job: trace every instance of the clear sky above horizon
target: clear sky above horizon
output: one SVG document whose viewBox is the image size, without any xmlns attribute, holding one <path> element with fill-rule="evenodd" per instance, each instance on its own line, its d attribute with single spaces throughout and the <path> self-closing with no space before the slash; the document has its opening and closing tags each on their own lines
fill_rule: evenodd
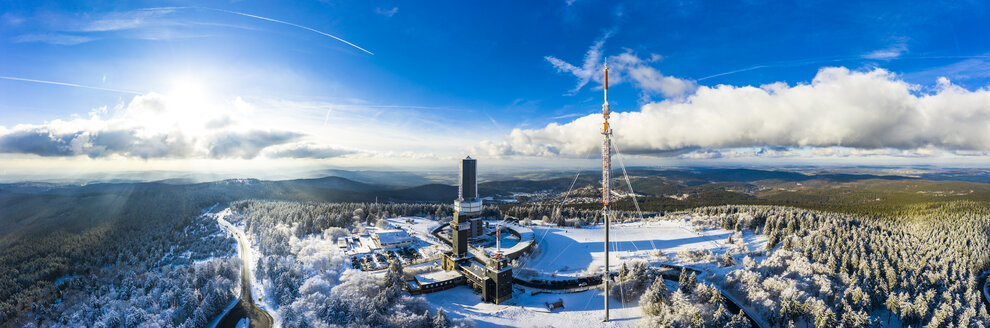
<svg viewBox="0 0 990 328">
<path fill-rule="evenodd" d="M 0 6 L 0 162 L 6 174 L 59 172 L 167 170 L 442 165 L 466 154 L 502 162 L 521 159 L 541 167 L 595 156 L 600 139 L 601 63 L 610 62 L 610 100 L 615 115 L 616 144 L 632 163 L 647 165 L 684 162 L 983 163 L 990 147 L 990 17 L 986 2 L 850 2 L 568 1 L 459 2 L 216 1 L 117 2 L 81 1 L 59 3 L 3 2 Z"/>
</svg>

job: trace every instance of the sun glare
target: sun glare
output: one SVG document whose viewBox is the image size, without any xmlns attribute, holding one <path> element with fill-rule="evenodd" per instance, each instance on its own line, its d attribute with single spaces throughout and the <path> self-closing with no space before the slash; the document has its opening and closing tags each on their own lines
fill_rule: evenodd
<svg viewBox="0 0 990 328">
<path fill-rule="evenodd" d="M 156 125 L 169 124 L 174 128 L 178 128 L 189 134 L 196 134 L 204 131 L 205 127 L 212 121 L 223 117 L 226 112 L 217 100 L 217 96 L 213 94 L 208 81 L 200 77 L 188 75 L 182 75 L 171 78 L 169 88 L 165 94 L 167 107 L 161 122 L 151 122 Z"/>
<path fill-rule="evenodd" d="M 174 100 L 184 103 L 203 103 L 207 98 L 207 85 L 199 78 L 188 76 L 179 76 L 171 79 L 170 89 L 167 95 Z"/>
</svg>

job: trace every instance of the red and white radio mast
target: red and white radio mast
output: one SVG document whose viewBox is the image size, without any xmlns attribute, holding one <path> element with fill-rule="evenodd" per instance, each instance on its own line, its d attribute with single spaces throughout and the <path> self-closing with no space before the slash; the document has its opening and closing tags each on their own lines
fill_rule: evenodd
<svg viewBox="0 0 990 328">
<path fill-rule="evenodd" d="M 603 128 L 601 132 L 603 136 L 602 153 L 602 191 L 603 213 L 605 228 L 604 251 L 605 249 L 605 271 L 603 279 L 605 294 L 605 306 L 604 321 L 609 321 L 609 283 L 610 278 L 609 267 L 609 235 L 610 213 L 609 205 L 611 198 L 611 180 L 610 176 L 611 168 L 611 139 L 612 131 L 610 128 L 608 120 L 610 115 L 610 111 L 608 101 L 608 69 L 606 63 L 604 67 L 604 103 L 602 107 L 604 121 Z"/>
</svg>

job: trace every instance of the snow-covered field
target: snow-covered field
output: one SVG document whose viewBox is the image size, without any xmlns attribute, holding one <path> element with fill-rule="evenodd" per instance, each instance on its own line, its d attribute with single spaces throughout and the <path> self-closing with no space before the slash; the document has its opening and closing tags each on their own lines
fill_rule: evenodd
<svg viewBox="0 0 990 328">
<path fill-rule="evenodd" d="M 619 263 L 630 260 L 657 260 L 654 250 L 660 250 L 671 259 L 667 263 L 686 264 L 683 260 L 674 259 L 677 252 L 688 250 L 709 250 L 717 255 L 723 253 L 731 246 L 725 240 L 735 232 L 721 229 L 697 230 L 688 220 L 670 220 L 666 221 L 644 222 L 612 224 L 610 228 L 610 246 L 612 270 L 616 270 Z M 604 227 L 599 225 L 585 228 L 538 226 L 532 228 L 536 236 L 537 250 L 527 261 L 525 267 L 547 275 L 562 276 L 570 276 L 583 275 L 590 272 L 604 272 Z M 749 234 L 744 235 L 744 241 L 750 249 L 757 249 L 765 242 L 765 238 Z"/>
<path fill-rule="evenodd" d="M 603 324 L 604 292 L 598 288 L 578 292 L 560 291 L 531 295 L 539 290 L 516 285 L 513 300 L 501 305 L 480 302 L 480 296 L 465 286 L 426 295 L 427 300 L 448 312 L 452 318 L 470 318 L 480 327 L 583 327 L 595 326 L 614 327 L 635 326 L 643 315 L 637 300 L 629 300 L 624 304 L 613 298 L 611 302 L 611 322 Z M 722 254 L 732 247 L 726 240 L 736 232 L 722 229 L 700 229 L 685 219 L 651 222 L 619 223 L 610 226 L 611 270 L 617 271 L 622 261 L 637 260 L 666 263 L 691 265 L 694 263 L 677 257 L 678 252 L 693 250 L 710 251 L 716 255 Z M 528 227 L 534 231 L 538 250 L 531 255 L 524 256 L 521 261 L 528 274 L 538 275 L 540 279 L 571 277 L 603 272 L 604 265 L 603 226 L 580 228 L 537 225 Z M 742 240 L 750 250 L 761 249 L 767 240 L 763 237 L 745 233 Z M 563 300 L 564 308 L 548 312 L 544 304 Z M 718 271 L 717 264 L 705 263 L 696 266 L 709 271 Z M 659 250 L 666 256 L 659 258 L 654 250 Z"/>
<path fill-rule="evenodd" d="M 603 324 L 604 291 L 593 287 L 580 290 L 544 291 L 517 285 L 512 299 L 500 305 L 482 302 L 480 296 L 466 285 L 421 296 L 432 305 L 443 309 L 452 319 L 471 319 L 479 327 L 585 327 L 589 326 L 624 327 L 638 325 L 643 315 L 637 299 L 619 300 L 613 295 L 611 302 L 611 321 Z M 664 263 L 690 265 L 711 273 L 721 274 L 731 268 L 719 268 L 717 264 L 710 263 L 708 254 L 719 255 L 731 249 L 738 250 L 740 242 L 748 249 L 761 249 L 766 241 L 762 236 L 719 229 L 704 229 L 694 226 L 688 217 L 651 222 L 615 223 L 611 229 L 611 270 L 618 271 L 623 261 L 643 261 L 656 265 Z M 538 224 L 526 226 L 526 235 L 538 245 L 536 251 L 519 259 L 516 271 L 518 276 L 528 275 L 529 279 L 548 279 L 601 274 L 604 264 L 603 227 L 599 225 L 584 228 L 562 227 Z M 328 270 L 329 258 L 341 257 L 343 253 L 326 234 L 311 235 L 300 239 L 288 234 L 288 247 L 304 267 L 303 272 L 319 272 Z M 439 242 L 429 233 L 439 222 L 414 217 L 388 218 L 389 225 L 408 231 L 415 240 L 412 246 L 421 250 L 436 247 Z M 261 298 L 260 304 L 274 315 L 281 312 L 271 310 L 275 302 L 272 281 L 259 281 L 253 285 L 255 298 Z M 426 273 L 439 270 L 437 260 L 410 266 L 405 269 Z M 249 262 L 251 267 L 257 267 L 261 254 L 252 246 Z M 549 312 L 545 304 L 563 301 L 564 307 Z M 701 251 L 705 258 L 678 255 L 689 251 Z M 244 227 L 242 222 L 235 226 L 236 232 L 242 232 Z M 373 227 L 364 227 L 371 233 L 378 229 Z M 385 273 L 379 271 L 368 276 L 377 276 Z M 731 235 L 737 240 L 733 243 L 728 242 Z M 328 281 L 331 286 L 340 281 Z M 299 291 L 312 289 L 304 286 Z M 289 228 L 278 226 L 276 230 Z"/>
<path fill-rule="evenodd" d="M 411 234 L 418 235 L 429 235 L 429 231 L 440 224 L 439 222 L 418 217 L 401 217 L 397 218 L 386 219 L 393 226 L 404 229 Z M 410 219 L 413 223 L 408 223 Z"/>
<path fill-rule="evenodd" d="M 514 298 L 510 301 L 501 305 L 481 302 L 480 297 L 468 286 L 459 286 L 449 290 L 428 294 L 424 297 L 433 304 L 444 309 L 451 318 L 469 318 L 475 321 L 478 327 L 586 327 L 598 325 L 602 320 L 604 304 L 603 293 L 599 290 L 591 290 L 574 293 L 530 295 L 535 290 L 517 286 Z M 603 327 L 618 327 L 635 326 L 642 313 L 637 303 L 622 305 L 612 300 L 611 322 Z M 543 303 L 563 300 L 564 308 L 548 311 Z"/>
</svg>

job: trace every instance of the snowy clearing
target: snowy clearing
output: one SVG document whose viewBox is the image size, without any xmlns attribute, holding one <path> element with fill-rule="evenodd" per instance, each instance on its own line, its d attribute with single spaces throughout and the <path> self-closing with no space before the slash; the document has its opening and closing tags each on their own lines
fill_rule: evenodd
<svg viewBox="0 0 990 328">
<path fill-rule="evenodd" d="M 643 315 L 637 300 L 620 300 L 613 297 L 611 303 L 611 321 L 603 324 L 604 292 L 597 288 L 577 292 L 571 291 L 548 292 L 516 285 L 513 299 L 502 305 L 483 303 L 473 290 L 465 286 L 425 295 L 427 301 L 449 312 L 451 318 L 470 318 L 480 327 L 583 327 L 591 326 L 618 327 L 636 326 Z M 650 222 L 618 223 L 610 226 L 611 270 L 616 273 L 623 261 L 638 260 L 656 263 L 686 264 L 712 270 L 730 270 L 734 268 L 718 268 L 717 264 L 684 260 L 677 256 L 678 252 L 699 250 L 719 255 L 734 247 L 726 241 L 737 232 L 720 229 L 703 229 L 693 225 L 689 219 L 679 219 Z M 537 276 L 541 279 L 563 278 L 601 273 L 604 268 L 604 226 L 581 228 L 534 225 L 527 227 L 533 230 L 538 250 L 520 259 L 522 269 L 516 272 L 517 276 Z M 743 233 L 743 242 L 749 249 L 759 249 L 764 246 L 767 238 L 749 233 Z M 563 300 L 564 308 L 548 311 L 545 304 Z M 665 256 L 659 257 L 655 250 L 660 250 Z"/>
<path fill-rule="evenodd" d="M 637 324 L 643 314 L 636 301 L 623 305 L 613 299 L 611 303 L 611 322 L 602 324 L 604 304 L 603 292 L 597 289 L 574 293 L 544 293 L 532 295 L 533 289 L 516 286 L 514 299 L 502 305 L 498 305 L 482 302 L 472 289 L 466 286 L 459 286 L 449 290 L 428 294 L 424 297 L 431 303 L 445 310 L 451 318 L 471 318 L 479 328 L 488 327 L 589 327 L 600 323 L 604 327 L 629 327 Z M 548 311 L 544 303 L 551 303 L 562 299 L 565 308 Z"/>
<path fill-rule="evenodd" d="M 691 224 L 689 220 L 667 220 L 663 221 L 613 224 L 610 228 L 610 246 L 612 270 L 617 270 L 621 261 L 636 260 L 660 260 L 655 255 L 654 250 L 661 250 L 664 255 L 671 257 L 677 252 L 689 250 L 701 250 L 710 251 L 717 255 L 723 253 L 731 246 L 725 241 L 736 232 L 720 229 L 699 229 Z M 531 227 L 534 232 L 538 250 L 525 261 L 524 267 L 545 275 L 571 277 L 604 271 L 604 227 L 599 225 L 587 228 L 559 227 Z M 764 237 L 744 233 L 744 241 L 750 249 L 758 249 L 765 241 Z M 665 262 L 676 264 L 691 264 L 682 260 L 669 259 Z"/>
</svg>

